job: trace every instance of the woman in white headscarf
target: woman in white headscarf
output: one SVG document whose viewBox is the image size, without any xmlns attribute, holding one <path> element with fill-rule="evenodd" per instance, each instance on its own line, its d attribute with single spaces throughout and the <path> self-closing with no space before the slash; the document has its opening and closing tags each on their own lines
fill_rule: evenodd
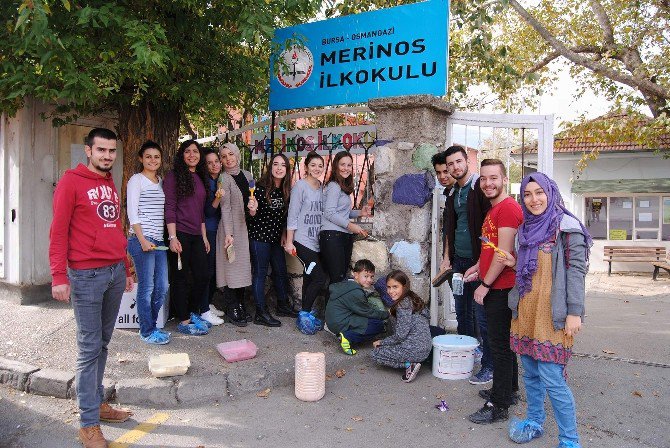
<svg viewBox="0 0 670 448">
<path fill-rule="evenodd" d="M 250 197 L 249 182 L 253 178 L 250 172 L 240 169 L 241 157 L 239 148 L 234 143 L 225 143 L 220 149 L 219 154 L 224 169 L 219 178 L 219 187 L 224 191 L 221 207 L 221 218 L 217 232 L 216 243 L 217 247 L 216 260 L 216 280 L 218 288 L 224 288 L 228 301 L 226 316 L 231 323 L 238 326 L 246 326 L 251 317 L 246 311 L 243 304 L 245 287 L 250 286 L 252 282 L 248 234 L 246 222 L 246 213 L 255 214 L 259 203 Z"/>
</svg>

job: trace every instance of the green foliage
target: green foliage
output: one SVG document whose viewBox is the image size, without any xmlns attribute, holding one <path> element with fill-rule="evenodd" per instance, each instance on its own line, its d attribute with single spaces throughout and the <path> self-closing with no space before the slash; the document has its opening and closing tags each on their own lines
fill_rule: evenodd
<svg viewBox="0 0 670 448">
<path fill-rule="evenodd" d="M 137 105 L 146 99 L 159 106 L 176 107 L 187 114 L 216 113 L 222 115 L 231 105 L 252 110 L 265 108 L 270 42 L 274 28 L 300 22 L 313 15 L 319 3 L 314 0 L 247 0 L 243 1 L 223 0 L 131 0 L 116 2 L 101 0 L 5 0 L 0 6 L 0 14 L 6 21 L 0 32 L 0 110 L 13 113 L 22 106 L 23 98 L 30 96 L 59 105 L 56 115 L 57 124 L 74 116 L 106 110 L 117 111 L 121 105 Z"/>
</svg>

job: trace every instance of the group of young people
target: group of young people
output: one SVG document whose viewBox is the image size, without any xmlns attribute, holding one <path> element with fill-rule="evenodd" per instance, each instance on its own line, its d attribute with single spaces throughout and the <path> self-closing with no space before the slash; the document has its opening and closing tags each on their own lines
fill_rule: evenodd
<svg viewBox="0 0 670 448">
<path fill-rule="evenodd" d="M 483 159 L 478 175 L 469 169 L 467 152 L 462 146 L 452 146 L 432 158 L 439 183 L 445 187 L 446 203 L 443 220 L 444 258 L 439 269 L 462 274 L 465 282 L 462 294 L 454 295 L 458 333 L 478 338 L 482 349 L 481 370 L 470 379 L 471 384 L 486 384 L 492 381 L 492 388 L 478 391 L 485 402 L 482 408 L 469 416 L 471 422 L 482 424 L 508 420 L 508 407 L 518 402 L 518 377 L 517 354 L 521 357 L 528 409 L 525 420 L 514 419 L 510 425 L 510 439 L 522 444 L 542 435 L 545 418 L 544 401 L 548 393 L 558 427 L 560 448 L 579 447 L 574 399 L 566 380 L 565 369 L 572 352 L 574 337 L 580 330 L 584 315 L 585 279 L 592 240 L 585 226 L 565 207 L 556 183 L 543 173 L 537 172 L 523 177 L 520 189 L 521 205 L 506 193 L 507 177 L 505 165 L 498 159 Z"/>
<path fill-rule="evenodd" d="M 164 180 L 158 176 L 163 160 L 162 148 L 149 140 L 137 152 L 141 167 L 127 184 L 128 238 L 123 234 L 120 201 L 110 173 L 116 157 L 117 136 L 109 129 L 95 128 L 88 135 L 85 147 L 88 163 L 67 171 L 55 188 L 49 252 L 54 299 L 72 302 L 77 328 L 77 395 L 81 418 L 80 438 L 86 447 L 106 446 L 99 421 L 124 422 L 133 412 L 105 404 L 102 383 L 110 341 L 123 292 L 132 290 L 133 280 L 126 258 L 126 249 L 132 258 L 138 282 L 137 303 L 141 340 L 153 344 L 168 344 L 171 334 L 156 328 L 156 320 L 170 284 L 179 332 L 189 335 L 204 335 L 212 325 L 222 324 L 221 313 L 210 301 L 216 287 L 225 291 L 229 303 L 224 315 L 235 325 L 244 326 L 250 321 L 267 326 L 282 325 L 270 313 L 265 300 L 265 279 L 271 266 L 277 301 L 276 314 L 310 322 L 316 330 L 324 327 L 311 308 L 329 278 L 325 321 L 329 329 L 339 336 L 344 353 L 355 354 L 354 344 L 373 339 L 372 359 L 380 365 L 405 369 L 402 380 L 410 383 L 431 351 L 432 330 L 425 301 L 411 290 L 409 276 L 397 270 L 386 275 L 385 288 L 393 306 L 373 306 L 365 290 L 373 284 L 376 267 L 368 260 L 358 260 L 353 267 L 353 280 L 348 280 L 354 234 L 368 235 L 352 218 L 371 215 L 370 205 L 354 211 L 350 197 L 354 189 L 352 156 L 343 151 L 334 156 L 329 180 L 323 186 L 324 159 L 313 152 L 305 156 L 305 176 L 291 188 L 291 168 L 284 154 L 272 155 L 265 173 L 257 182 L 240 167 L 240 150 L 228 142 L 218 152 L 206 152 L 194 139 L 182 143 Z M 584 284 L 591 238 L 581 222 L 564 207 L 556 184 L 542 173 L 533 173 L 521 181 L 522 206 L 505 193 L 507 179 L 504 164 L 491 158 L 482 162 L 479 175 L 469 172 L 466 150 L 455 145 L 432 159 L 441 184 L 449 186 L 444 220 L 445 258 L 441 267 L 462 273 L 467 283 L 463 295 L 456 296 L 458 333 L 479 337 L 482 342 L 482 370 L 491 369 L 493 387 L 479 392 L 486 404 L 469 418 L 477 424 L 506 420 L 518 390 L 516 354 L 521 355 L 528 406 L 527 418 L 511 422 L 510 437 L 517 442 L 527 442 L 543 434 L 545 396 L 548 392 L 559 428 L 560 447 L 579 447 L 574 400 L 564 376 L 574 337 L 579 331 L 584 314 Z M 305 268 L 302 291 L 302 309 L 296 313 L 288 299 L 285 253 L 299 257 Z M 257 310 L 253 319 L 244 307 L 244 290 L 251 285 Z M 389 316 L 394 324 L 390 337 L 378 338 Z M 172 263 L 172 276 L 168 282 L 168 263 Z"/>
<path fill-rule="evenodd" d="M 270 327 L 281 327 L 281 322 L 272 315 L 265 299 L 265 284 L 270 266 L 277 299 L 276 315 L 309 320 L 314 328 L 324 328 L 312 309 L 315 300 L 325 287 L 327 278 L 332 284 L 345 279 L 351 260 L 354 234 L 366 234 L 359 225 L 350 221 L 354 217 L 371 215 L 370 206 L 353 211 L 350 196 L 354 189 L 352 156 L 343 150 L 333 158 L 331 172 L 324 186 L 320 179 L 324 172 L 324 159 L 312 152 L 305 159 L 305 177 L 292 186 L 290 161 L 281 153 L 272 156 L 263 175 L 256 182 L 248 171 L 240 169 L 241 153 L 234 143 L 224 143 L 218 151 L 205 151 L 196 140 L 186 140 L 179 147 L 172 167 L 162 181 L 158 175 L 161 164 L 162 150 L 158 144 L 148 141 L 139 150 L 140 171 L 129 179 L 127 194 L 130 229 L 129 250 L 136 268 L 138 283 L 137 300 L 141 339 L 148 343 L 165 344 L 169 342 L 169 333 L 156 328 L 156 318 L 167 292 L 168 259 L 172 259 L 171 280 L 173 306 L 178 320 L 177 331 L 189 335 L 204 335 L 212 326 L 222 324 L 224 315 L 233 325 L 244 326 L 249 322 Z M 302 291 L 302 310 L 296 312 L 289 301 L 285 252 L 299 258 L 303 264 L 315 266 L 305 272 Z M 244 306 L 245 289 L 251 286 L 256 307 L 253 319 Z M 225 293 L 227 306 L 225 311 L 217 309 L 211 301 L 217 287 Z M 163 239 L 167 227 L 167 247 Z M 169 258 L 164 248 L 175 254 Z M 188 288 L 189 274 L 193 287 Z"/>
</svg>

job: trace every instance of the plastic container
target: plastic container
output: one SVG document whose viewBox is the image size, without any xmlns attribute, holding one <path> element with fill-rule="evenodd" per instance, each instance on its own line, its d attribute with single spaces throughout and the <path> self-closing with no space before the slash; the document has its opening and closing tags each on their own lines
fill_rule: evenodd
<svg viewBox="0 0 670 448">
<path fill-rule="evenodd" d="M 295 360 L 295 395 L 299 400 L 311 402 L 320 400 L 325 394 L 325 355 L 321 352 L 316 353 L 304 352 L 296 353 Z"/>
<path fill-rule="evenodd" d="M 217 345 L 217 349 L 220 354 L 226 361 L 230 363 L 254 358 L 257 353 L 257 347 L 253 342 L 245 339 L 222 343 Z"/>
<path fill-rule="evenodd" d="M 441 335 L 433 338 L 433 357 L 432 372 L 435 377 L 444 379 L 453 380 L 467 379 L 471 376 L 474 364 L 474 350 L 479 346 L 479 342 L 473 337 L 458 335 Z"/>
<path fill-rule="evenodd" d="M 154 355 L 149 358 L 148 366 L 151 373 L 155 378 L 184 375 L 190 366 L 190 360 L 187 353 L 177 353 L 175 354 L 166 354 Z"/>
</svg>

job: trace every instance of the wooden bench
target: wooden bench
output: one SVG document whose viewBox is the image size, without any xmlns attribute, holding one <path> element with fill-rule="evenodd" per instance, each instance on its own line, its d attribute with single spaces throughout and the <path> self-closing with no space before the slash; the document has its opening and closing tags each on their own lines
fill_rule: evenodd
<svg viewBox="0 0 670 448">
<path fill-rule="evenodd" d="M 670 255 L 670 254 L 667 254 L 666 257 L 665 262 L 652 262 L 653 267 L 654 265 L 653 280 L 657 280 L 657 277 L 660 272 L 661 269 L 665 270 L 669 275 L 670 273 L 670 260 L 668 259 L 668 255 Z"/>
<path fill-rule="evenodd" d="M 604 246 L 604 261 L 609 262 L 608 275 L 611 275 L 612 262 L 624 262 L 651 263 L 656 267 L 652 278 L 655 280 L 660 269 L 670 269 L 670 265 L 666 264 L 666 249 L 663 247 L 617 246 Z"/>
</svg>

